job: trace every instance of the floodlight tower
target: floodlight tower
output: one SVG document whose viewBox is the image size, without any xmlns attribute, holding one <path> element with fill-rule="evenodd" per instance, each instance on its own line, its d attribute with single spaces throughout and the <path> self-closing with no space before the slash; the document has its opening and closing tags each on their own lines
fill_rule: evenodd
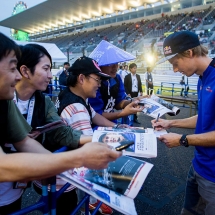
<svg viewBox="0 0 215 215">
<path fill-rule="evenodd" d="M 18 30 L 14 29 L 11 29 L 11 35 L 12 39 L 22 41 L 27 41 L 29 40 L 28 33 Z M 22 2 L 24 1 L 20 1 L 16 3 L 13 9 L 12 14 L 13 15 L 15 15 L 21 12 L 22 12 L 27 9 L 27 7 L 26 3 Z"/>
</svg>

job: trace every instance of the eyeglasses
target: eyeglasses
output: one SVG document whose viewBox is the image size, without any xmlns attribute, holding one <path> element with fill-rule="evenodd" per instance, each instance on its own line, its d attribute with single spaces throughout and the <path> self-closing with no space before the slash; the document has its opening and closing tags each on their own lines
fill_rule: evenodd
<svg viewBox="0 0 215 215">
<path fill-rule="evenodd" d="M 95 78 L 89 75 L 88 77 L 89 77 L 93 79 L 98 82 L 99 85 L 101 85 L 102 80 L 100 79 Z"/>
</svg>

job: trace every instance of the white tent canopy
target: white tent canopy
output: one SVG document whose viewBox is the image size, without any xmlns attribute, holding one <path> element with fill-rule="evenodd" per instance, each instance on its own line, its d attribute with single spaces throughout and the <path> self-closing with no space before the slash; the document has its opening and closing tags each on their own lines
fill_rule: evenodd
<svg viewBox="0 0 215 215">
<path fill-rule="evenodd" d="M 55 62 L 63 62 L 67 61 L 67 58 L 59 48 L 53 43 L 45 43 L 31 42 L 15 41 L 18 45 L 34 44 L 32 43 L 38 44 L 44 47 L 48 51 L 52 58 L 52 61 Z"/>
</svg>

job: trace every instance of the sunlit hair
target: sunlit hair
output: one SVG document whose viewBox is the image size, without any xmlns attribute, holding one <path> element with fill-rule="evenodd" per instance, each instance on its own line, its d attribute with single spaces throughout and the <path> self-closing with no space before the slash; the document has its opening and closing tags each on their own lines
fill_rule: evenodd
<svg viewBox="0 0 215 215">
<path fill-rule="evenodd" d="M 200 45 L 198 46 L 193 48 L 185 51 L 186 52 L 181 53 L 177 55 L 178 58 L 183 57 L 189 57 L 190 53 L 189 50 L 192 50 L 193 54 L 193 56 L 200 57 L 200 56 L 204 57 L 207 56 L 208 52 L 208 51 L 207 47 L 203 46 L 204 45 Z"/>
</svg>

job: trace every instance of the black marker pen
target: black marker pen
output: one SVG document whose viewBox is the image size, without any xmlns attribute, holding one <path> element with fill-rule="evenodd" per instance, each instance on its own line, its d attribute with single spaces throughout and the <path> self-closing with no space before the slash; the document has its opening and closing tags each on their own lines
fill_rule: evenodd
<svg viewBox="0 0 215 215">
<path fill-rule="evenodd" d="M 125 149 L 134 144 L 134 141 L 130 141 L 130 142 L 125 143 L 127 144 L 121 145 L 115 148 L 117 152 L 118 151 L 121 151 Z"/>
</svg>

